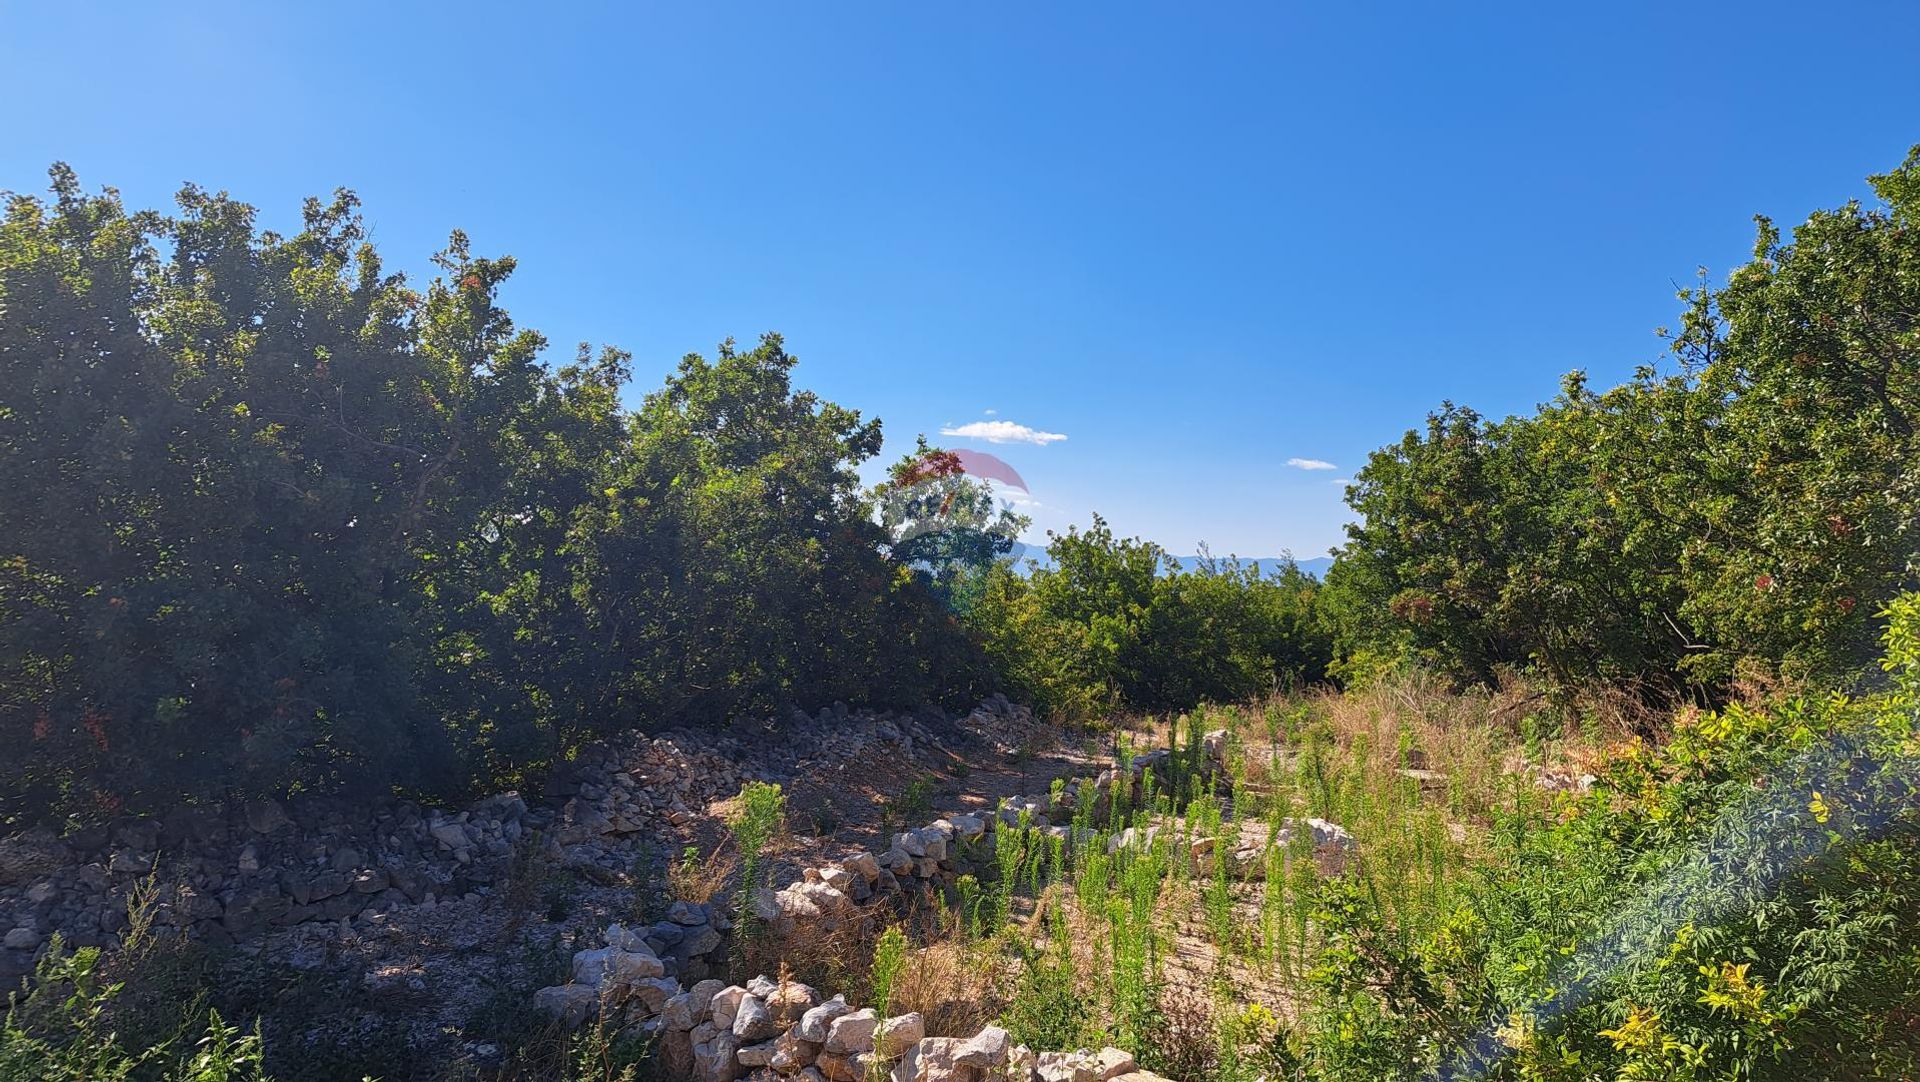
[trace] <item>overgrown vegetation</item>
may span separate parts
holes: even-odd
[[[1097,515],[1089,528],[1053,537],[1046,551],[1051,564],[1024,574],[1004,563],[985,571],[968,616],[1003,677],[1019,696],[1064,718],[1087,718],[1109,709],[1167,710],[1188,708],[1205,701],[1231,701],[1324,679],[1333,648],[1315,612],[1318,583],[1290,564],[1270,575],[1232,560],[1204,560],[1196,570],[1182,572],[1159,546],[1136,539],[1119,539]]]
[[[925,441],[869,493],[853,470],[880,449],[879,423],[795,388],[781,340],[689,358],[635,410],[620,406],[629,358],[609,349],[555,369],[495,302],[513,262],[476,257],[456,233],[424,292],[385,272],[345,194],[309,205],[297,236],[258,231],[251,207],[189,187],[175,216],[131,212],[56,168],[52,200],[11,199],[0,241],[0,743],[0,825],[85,822],[286,791],[456,792],[523,779],[593,735],[662,719],[704,725],[785,705],[958,703],[1001,686],[1067,720],[1126,714],[1114,765],[1163,749],[1141,792],[1102,802],[1081,787],[1068,824],[1004,823],[935,913],[911,913],[863,953],[836,939],[787,969],[831,973],[955,1036],[993,1016],[1038,1048],[1114,1043],[1180,1079],[1908,1079],[1920,1073],[1920,443],[1920,149],[1873,185],[1884,205],[1816,213],[1787,240],[1763,220],[1753,260],[1719,288],[1692,288],[1672,344],[1681,368],[1597,393],[1577,374],[1536,414],[1494,422],[1450,403],[1359,471],[1348,498],[1359,517],[1326,582],[1208,559],[1192,572],[1099,521],[1051,539],[1048,566],[1021,571],[1002,559],[1022,521]],[[208,973],[141,968],[139,913],[117,959],[54,947],[0,1029],[0,1078],[261,1078],[264,1025],[207,1000]],[[646,1049],[599,1025],[580,1035],[533,1034],[507,1058],[527,1077],[633,1078]],[[737,948],[753,945],[754,892],[786,810],[779,786],[749,783],[735,809]],[[577,884],[525,846],[508,879],[514,918],[567,916]],[[661,870],[683,900],[721,900],[734,868],[691,851]],[[905,825],[931,809],[924,778],[889,809]],[[1212,729],[1225,730],[1225,776],[1210,773]]]
[[[174,216],[127,211],[111,191],[92,197],[60,166],[50,201],[11,197],[0,232],[0,511],[0,735],[14,751],[0,767],[0,820],[164,809],[183,799],[321,789],[408,787],[446,793],[512,782],[587,736],[663,720],[702,724],[784,704],[965,702],[987,686],[982,661],[924,581],[891,560],[853,468],[880,449],[879,423],[791,385],[794,360],[776,336],[708,358],[692,355],[634,411],[621,408],[630,358],[611,348],[548,367],[540,335],[517,327],[496,300],[515,262],[477,256],[456,232],[423,291],[384,269],[347,193],[309,204],[297,235],[259,231],[252,207],[190,186]]]
[[[760,782],[749,782],[742,787],[730,824],[741,863],[740,881],[737,889],[736,950],[743,952],[756,927],[754,904],[756,891],[762,887],[765,874],[763,862],[768,845],[785,824],[785,795],[779,785]]]
[[[1327,616],[1341,639],[1344,672],[1359,676],[1408,655],[1463,679],[1491,683],[1503,669],[1534,667],[1565,686],[1630,685],[1674,697],[1691,689],[1722,695],[1744,665],[1757,664],[1795,679],[1845,683],[1869,664],[1883,606],[1916,585],[1916,523],[1920,523],[1920,455],[1915,433],[1920,381],[1920,147],[1897,171],[1871,179],[1882,207],[1848,206],[1811,215],[1786,241],[1777,227],[1761,218],[1752,260],[1717,290],[1703,283],[1680,294],[1687,307],[1670,343],[1681,370],[1665,376],[1648,367],[1624,386],[1599,394],[1577,373],[1534,415],[1493,422],[1449,403],[1400,443],[1375,453],[1348,491],[1360,519],[1328,577]]]
[[[1894,604],[1883,663],[1895,686],[1873,696],[1797,695],[1682,714],[1665,745],[1565,717],[1524,722],[1514,709],[1539,700],[1521,692],[1463,695],[1397,676],[1363,692],[1292,697],[1185,718],[1156,738],[1174,757],[1131,805],[1077,805],[1068,843],[1053,855],[1020,825],[996,833],[996,871],[983,896],[960,890],[944,936],[920,951],[963,954],[946,968],[990,977],[965,993],[1036,1048],[1119,1045],[1172,1078],[1689,1079],[1911,1078],[1919,1069],[1920,901],[1920,597]],[[1231,733],[1230,769],[1217,785],[1200,785],[1197,733],[1215,725]],[[1316,847],[1309,816],[1342,823],[1356,839],[1350,858]],[[1547,766],[1599,771],[1590,790],[1549,791],[1534,782]],[[896,945],[876,954],[890,973],[903,968]]]

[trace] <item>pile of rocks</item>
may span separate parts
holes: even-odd
[[[1047,746],[1057,739],[1055,732],[1039,720],[1029,708],[1013,703],[1004,696],[997,694],[978,706],[961,720],[961,725],[1006,756],[1033,752]]]
[[[1552,792],[1563,792],[1588,793],[1599,779],[1591,773],[1576,774],[1566,770],[1551,770],[1537,767],[1534,772],[1534,782],[1537,787]]]
[[[575,954],[571,983],[540,989],[534,1005],[571,1026],[609,1009],[657,1034],[669,1069],[708,1082],[795,1077],[812,1082],[855,1082],[890,1064],[893,1082],[980,1082],[992,1078],[1065,1082],[1153,1079],[1120,1050],[1039,1053],[1012,1044],[1005,1030],[990,1026],[970,1038],[927,1037],[919,1014],[880,1019],[872,1009],[856,1010],[841,996],[825,999],[808,985],[758,978],[741,987],[700,979],[718,959],[692,950],[689,940],[674,940],[666,924],[704,922],[706,927],[724,930],[724,918],[707,907],[677,914],[648,930],[608,927],[604,946]],[[863,908],[901,893],[909,882],[945,883],[966,869],[970,858],[988,855],[1004,830],[1021,826],[1071,838],[1070,820],[1082,800],[1093,800],[1097,816],[1122,792],[1137,800],[1152,773],[1164,786],[1174,765],[1171,753],[1163,750],[1135,756],[1124,769],[1108,769],[1081,787],[1063,786],[1041,798],[1006,797],[992,817],[957,814],[894,835],[883,853],[866,852],[812,869],[781,890],[761,889],[752,898],[754,913],[776,939],[815,934],[865,919]],[[1338,872],[1355,846],[1352,836],[1334,823],[1286,820],[1276,841],[1287,846],[1294,830],[1310,828],[1322,870]],[[1231,858],[1240,875],[1263,876],[1268,839],[1264,824],[1247,823]],[[1217,775],[1224,770],[1228,745],[1224,731],[1206,736],[1204,771]],[[1128,827],[1112,845],[1150,843],[1156,826]],[[1210,859],[1211,837],[1192,849],[1195,860]],[[718,934],[692,941],[718,950]],[[695,982],[685,989],[675,976]]]
[[[0,839],[0,983],[15,985],[55,931],[75,945],[112,947],[124,930],[129,896],[151,878],[157,887],[157,924],[212,942],[246,942],[261,934],[310,923],[341,924],[408,907],[493,897],[502,884],[517,843],[532,830],[541,832],[548,858],[603,884],[624,877],[645,852],[676,852],[713,802],[731,796],[749,779],[783,781],[816,766],[877,749],[892,759],[937,753],[944,739],[970,741],[983,732],[1037,725],[1030,712],[996,697],[954,722],[935,714],[883,715],[836,706],[810,715],[744,724],[735,732],[669,732],[593,747],[554,772],[534,802],[506,792],[458,809],[434,809],[399,800],[375,806],[317,799],[264,800],[222,809],[195,806],[161,818],[130,819],[58,838],[43,829]]]
[[[223,814],[195,808],[163,819],[133,820],[61,839],[33,831],[0,844],[0,928],[6,928],[0,976],[10,982],[29,970],[35,953],[55,931],[80,946],[112,946],[127,924],[127,899],[141,885],[154,882],[154,923],[216,942],[232,942],[261,931],[312,921],[334,921],[486,890],[524,832],[544,826],[549,817],[508,792],[452,812],[396,802],[373,813],[319,801],[256,801]]]
[[[882,1018],[871,1008],[857,1009],[842,996],[826,998],[807,984],[759,976],[741,986],[706,978],[686,987],[665,974],[669,962],[656,953],[648,937],[617,925],[606,929],[606,946],[578,953],[574,959],[574,982],[537,992],[536,1006],[575,1026],[599,1012],[618,1012],[620,1019],[656,1036],[664,1066],[673,1074],[706,1082],[801,1080],[805,1082],[860,1082],[884,1071],[895,1082],[986,1082],[989,1078],[1029,1082],[1155,1082],[1157,1076],[1137,1070],[1131,1056],[1119,1050],[1037,1053],[1013,1042],[1007,1030],[991,1025],[970,1037],[928,1037],[920,1013]]]

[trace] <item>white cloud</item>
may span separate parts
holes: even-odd
[[[978,421],[956,426],[946,426],[941,429],[942,435],[982,439],[992,443],[1024,443],[1044,445],[1068,439],[1065,434],[1042,431],[1010,421],[990,421]]]
[[[1287,460],[1285,465],[1305,470],[1333,470],[1338,468],[1335,464],[1322,460],[1308,458],[1294,457]]]
[[[998,413],[997,409],[989,408],[983,411],[984,415],[993,416]]]

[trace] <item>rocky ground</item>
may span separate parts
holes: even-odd
[[[540,793],[502,794],[454,811],[397,803],[371,810],[295,801],[129,822],[61,840],[37,833],[0,840],[0,977],[12,984],[25,974],[56,932],[70,943],[114,948],[126,937],[129,902],[146,894],[157,937],[186,941],[238,1008],[271,997],[280,1044],[294,1036],[340,1067],[368,1058],[389,1081],[414,1073],[443,1075],[450,1060],[484,1067],[504,1053],[502,1037],[524,1024],[531,990],[565,979],[570,957],[613,923],[663,920],[669,908],[666,868],[691,847],[698,868],[727,862],[725,816],[745,780],[779,782],[788,794],[790,834],[776,842],[774,882],[858,852],[885,849],[889,832],[949,813],[990,810],[1009,794],[1044,792],[1053,778],[1097,770],[1086,755],[1020,708],[999,699],[958,717],[932,712],[884,715],[839,709],[743,724],[723,732],[636,734],[589,750],[554,773]],[[725,922],[713,913],[683,910],[682,954],[693,960]]]

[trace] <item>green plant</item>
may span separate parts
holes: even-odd
[[[883,1018],[889,1016],[895,986],[905,968],[908,945],[905,933],[899,925],[889,925],[875,940],[869,981],[875,1012]]]
[[[931,813],[934,788],[932,780],[924,776],[912,779],[899,795],[888,802],[884,814],[888,822],[905,827],[923,823]]]
[[[0,1022],[0,1080],[7,1082],[109,1082],[151,1075],[167,1082],[265,1082],[263,1047],[259,1032],[248,1033],[225,1023],[217,1012],[210,1010],[154,1043],[128,1047],[113,1027],[114,1011],[126,985],[102,980],[102,956],[95,947],[70,951],[57,935],[38,962],[31,992],[11,996],[4,1020]]]
[[[757,926],[752,894],[763,885],[764,871],[762,864],[768,846],[784,825],[786,806],[785,794],[778,784],[750,781],[742,786],[730,825],[741,862],[740,883],[736,908],[735,951],[741,952]]]

